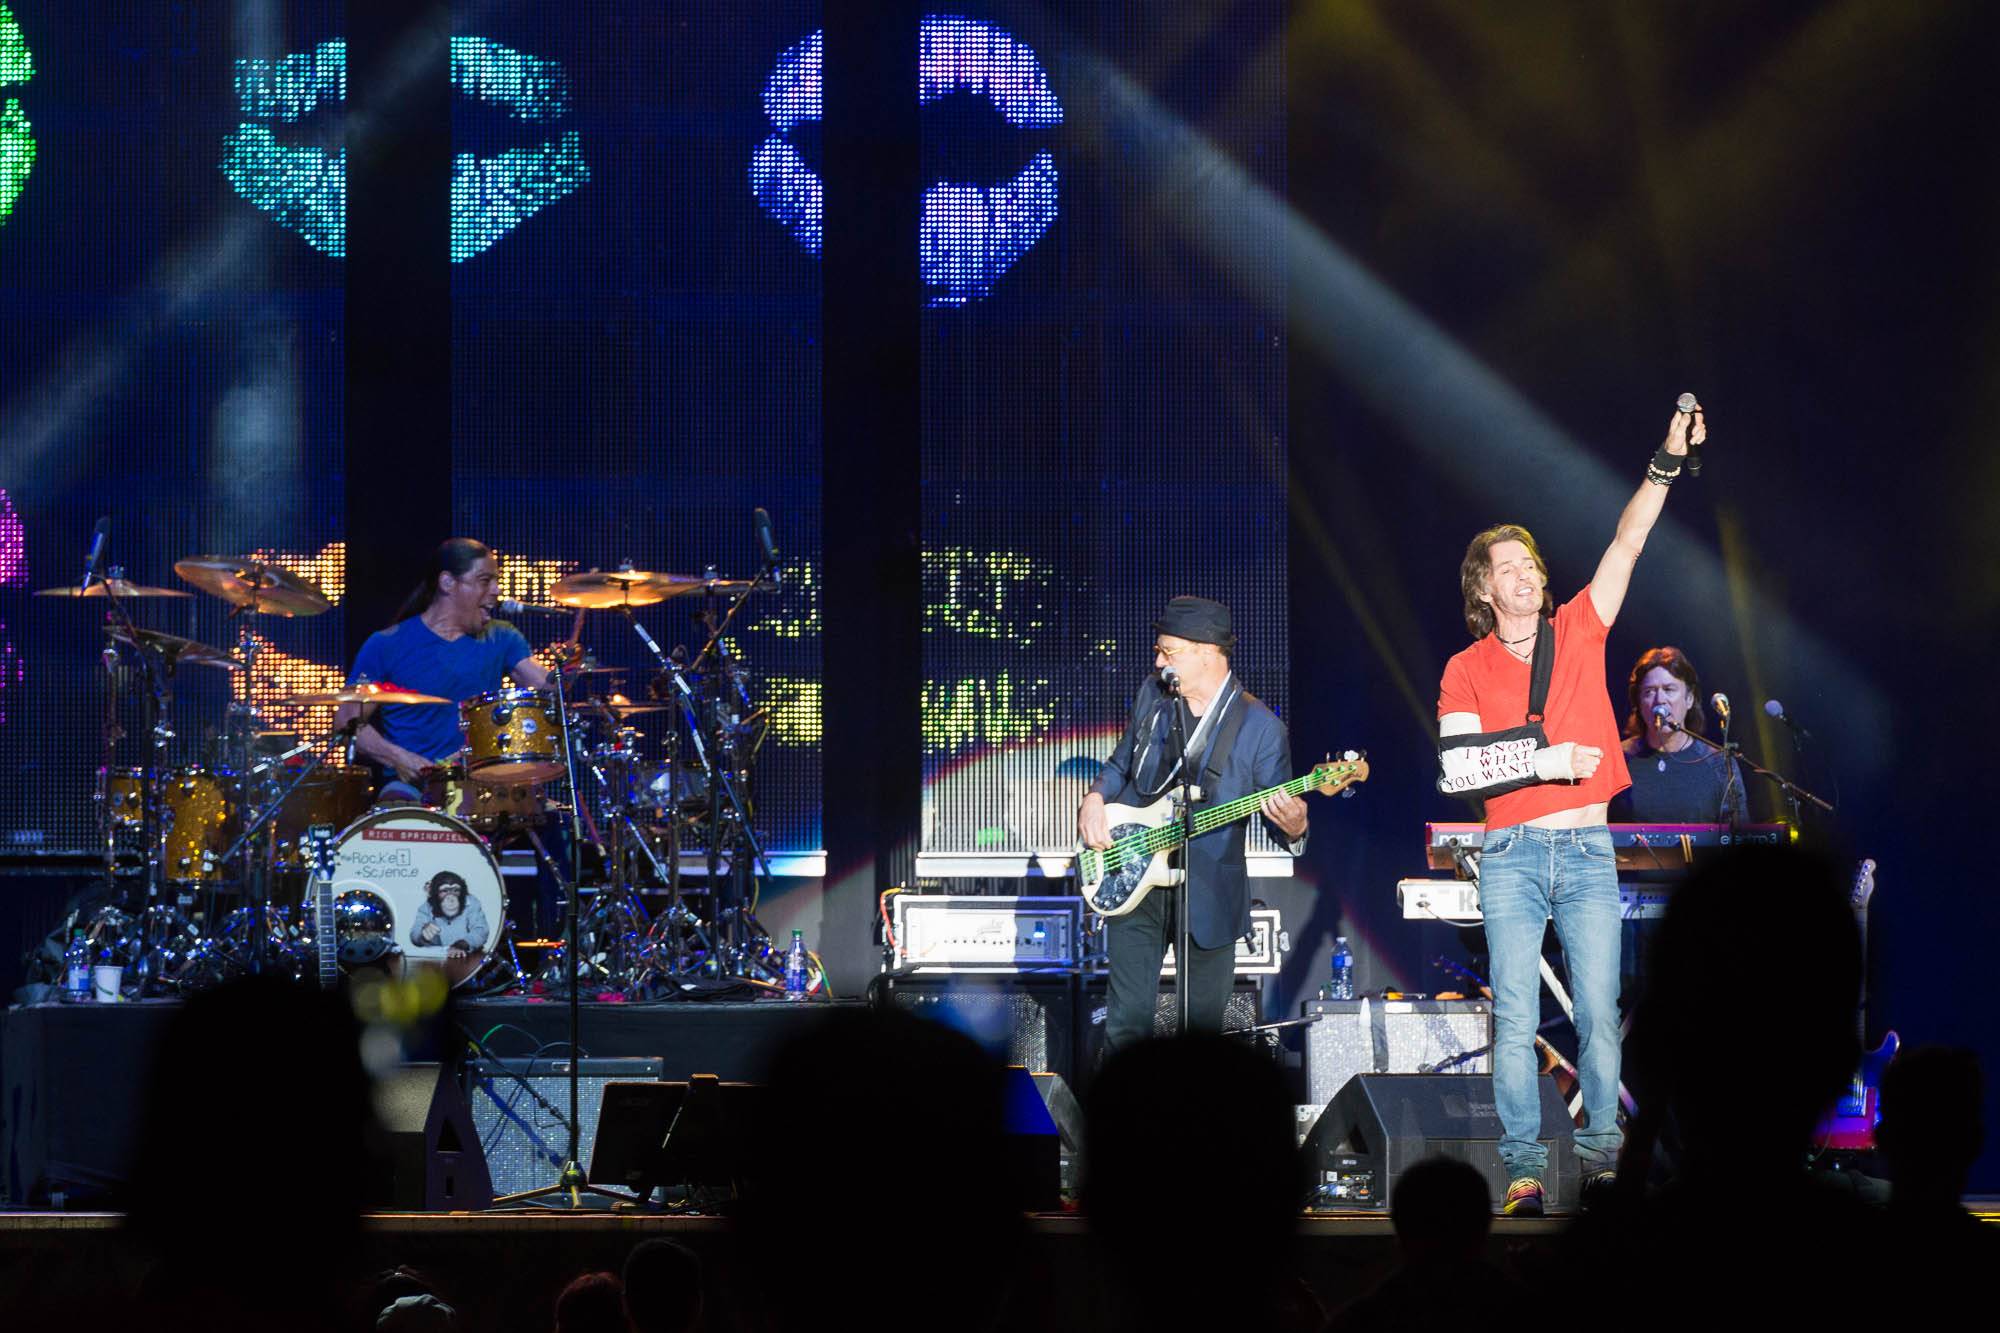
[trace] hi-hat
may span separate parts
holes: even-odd
[[[203,643],[161,631],[141,628],[128,630],[124,625],[106,626],[105,632],[114,641],[160,654],[174,664],[191,664],[209,666],[229,671],[243,671],[245,664],[223,651]]]
[[[705,581],[697,577],[667,573],[623,569],[611,571],[589,571],[569,575],[555,583],[550,590],[551,600],[565,606],[590,609],[608,609],[651,605],[705,587]]]
[[[190,598],[192,594],[179,590],[137,584],[120,577],[94,580],[89,587],[81,592],[74,586],[55,587],[39,590],[33,595],[45,597],[87,598],[124,597],[153,597]]]
[[[446,698],[364,682],[329,691],[299,693],[272,701],[272,706],[295,707],[341,706],[348,704],[442,704],[452,702]]]
[[[283,617],[315,616],[331,608],[332,603],[316,584],[301,575],[253,557],[204,555],[177,560],[174,571],[188,582],[239,607]]]

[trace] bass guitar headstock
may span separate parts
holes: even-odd
[[[1327,796],[1338,794],[1367,779],[1369,775],[1369,765],[1364,753],[1350,750],[1345,752],[1341,760],[1334,760],[1329,753],[1325,761],[1315,766],[1310,776],[1310,787]]]
[[[332,825],[318,824],[309,827],[305,834],[304,840],[310,848],[309,857],[315,877],[322,879],[331,879],[335,872],[337,840],[336,831]]]

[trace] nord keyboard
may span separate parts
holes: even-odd
[[[1620,870],[1669,870],[1687,867],[1700,852],[1742,844],[1779,845],[1791,842],[1794,831],[1784,823],[1732,826],[1724,824],[1613,824],[1608,825]],[[1476,823],[1430,823],[1426,825],[1427,864],[1434,869],[1447,870],[1456,869],[1455,851],[1475,851],[1484,843],[1484,825]]]
[[[1440,921],[1460,925],[1476,924],[1483,920],[1477,883],[1465,880],[1412,878],[1398,881],[1396,889],[1398,903],[1404,918],[1412,920]],[[1619,887],[1621,918],[1627,920],[1653,920],[1663,915],[1669,895],[1664,885],[1620,883]]]

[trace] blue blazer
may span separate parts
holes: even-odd
[[[1230,946],[1250,929],[1245,847],[1248,820],[1240,820],[1199,837],[1184,850],[1191,883],[1189,922],[1193,942],[1202,949]],[[1205,789],[1197,809],[1222,804],[1292,779],[1288,732],[1282,720],[1231,677],[1217,703],[1229,710],[1217,718],[1204,748],[1211,746],[1235,709],[1246,709],[1238,734],[1216,782]],[[1128,727],[1092,787],[1109,803],[1143,806],[1173,768],[1166,760],[1173,719],[1157,677],[1149,674],[1137,693]],[[1265,819],[1273,839],[1297,857],[1304,849],[1304,835],[1293,845],[1276,825]],[[1202,785],[1205,774],[1198,771],[1193,780]]]

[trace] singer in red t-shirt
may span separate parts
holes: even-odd
[[[1589,585],[1557,610],[1549,592],[1547,566],[1529,531],[1513,524],[1490,527],[1472,540],[1460,570],[1464,617],[1475,642],[1448,660],[1439,697],[1441,790],[1485,798],[1486,828],[1479,864],[1480,897],[1494,990],[1494,1090],[1503,1135],[1499,1151],[1510,1176],[1504,1210],[1511,1215],[1540,1215],[1545,1209],[1546,1150],[1539,1141],[1540,1095],[1533,1039],[1540,1019],[1540,952],[1551,915],[1561,941],[1574,1003],[1586,1124],[1574,1134],[1586,1205],[1613,1182],[1618,1151],[1620,906],[1607,814],[1609,800],[1630,784],[1606,678],[1606,637],[1626,594],[1632,571],[1689,449],[1707,437],[1702,409],[1688,394],[1629,503]],[[1521,738],[1494,736],[1527,725],[1537,640],[1550,634],[1554,659],[1541,724],[1546,744],[1529,750]]]

